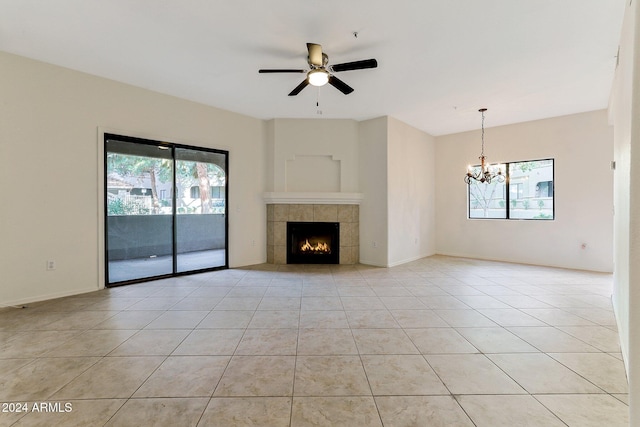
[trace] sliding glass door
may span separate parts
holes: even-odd
[[[107,285],[123,284],[186,273],[227,267],[227,217],[226,213],[228,152],[203,149],[109,134],[105,134],[105,205],[106,279]]]
[[[176,175],[178,187],[178,194],[176,210],[176,242],[177,272],[181,272],[226,266],[226,154],[185,148],[175,148]]]

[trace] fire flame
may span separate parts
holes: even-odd
[[[310,244],[308,240],[309,239],[306,239],[304,244],[300,248],[302,252],[326,253],[327,253],[331,252],[330,248],[328,244],[324,242],[318,242],[315,246]]]

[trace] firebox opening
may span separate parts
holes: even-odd
[[[339,223],[311,222],[287,222],[287,264],[339,264]]]

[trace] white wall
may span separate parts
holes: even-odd
[[[321,119],[275,119],[270,121],[270,146],[273,150],[273,158],[272,169],[273,181],[267,184],[268,191],[282,192],[291,191],[357,192],[359,184],[358,179],[358,123],[353,120]]]
[[[381,117],[359,123],[360,190],[364,196],[360,209],[360,262],[364,264],[387,267],[401,264],[435,253],[435,146],[433,137],[391,117]]]
[[[614,258],[615,264],[613,301],[620,337],[623,356],[626,365],[629,382],[629,396],[631,425],[640,425],[640,338],[637,333],[640,323],[640,315],[636,309],[640,304],[640,118],[640,42],[640,9],[638,2],[634,2],[626,8],[621,35],[619,54],[619,64],[616,70],[609,111],[614,128],[614,153],[616,164],[614,187],[615,214],[614,221]]]
[[[640,7],[636,1],[630,11],[634,17],[633,53],[632,57],[633,63],[631,122],[630,202],[629,251],[629,305],[630,309],[629,328],[629,367],[631,412],[632,424],[640,424],[640,337],[638,333],[640,329],[640,313],[638,309],[640,305]]]
[[[387,116],[359,122],[359,156],[360,166],[359,173],[360,191],[364,196],[360,208],[360,263],[378,266],[388,266],[388,221],[387,146]]]
[[[435,162],[435,143],[433,137],[393,118],[388,118],[387,149],[388,202],[388,266],[400,265],[435,253],[435,191],[436,185]]]
[[[99,244],[101,213],[99,209],[99,171],[103,166],[98,159],[98,127],[141,136],[157,137],[181,143],[230,150],[229,180],[230,264],[234,266],[264,262],[266,258],[266,217],[262,195],[264,191],[266,125],[262,121],[89,75],[0,52],[0,118],[0,180],[3,184],[0,226],[0,305],[15,304],[94,290],[98,288],[102,272],[98,266],[104,250]],[[56,271],[45,271],[46,260],[56,260]],[[255,238],[256,246],[247,244]]]
[[[481,143],[480,131],[436,137],[436,165],[437,185],[436,196],[437,252],[441,254],[609,272],[613,271],[612,248],[613,201],[612,196],[613,174],[609,166],[613,156],[613,135],[604,110],[492,128],[490,124],[491,110],[489,109],[485,126],[485,153],[491,163],[555,158],[555,221],[467,220],[467,190],[463,178],[468,164],[475,162],[480,153]]]
[[[628,347],[629,343],[628,334],[629,310],[629,252],[630,198],[631,135],[632,107],[633,49],[633,26],[632,15],[627,7],[621,37],[619,59],[619,65],[616,70],[609,111],[611,122],[614,126],[614,158],[616,162],[616,169],[614,175],[614,204],[615,208],[614,225],[614,257],[615,263],[613,300],[620,331],[622,351],[625,356],[625,362],[628,362]]]

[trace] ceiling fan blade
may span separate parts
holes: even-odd
[[[290,96],[294,96],[300,93],[309,83],[308,84],[308,79],[305,79],[295,88],[287,95]]]
[[[322,49],[321,45],[312,43],[307,43],[308,55],[309,61],[312,65],[320,67],[323,66],[323,58]]]
[[[346,71],[363,69],[372,68],[376,68],[378,64],[376,59],[366,59],[368,60],[363,60],[345,63],[337,64],[333,65],[330,67],[333,72],[339,72]]]
[[[347,95],[354,91],[355,90],[341,80],[336,77],[332,75],[330,75],[328,83],[330,84],[336,88],[344,94]]]
[[[306,73],[307,71],[308,70],[292,69],[261,69],[257,72],[262,73]]]

